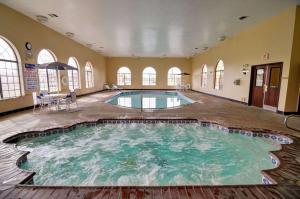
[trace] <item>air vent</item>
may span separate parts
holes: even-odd
[[[226,38],[226,36],[222,36],[217,39],[220,41],[224,41]]]
[[[48,14],[48,15],[53,18],[57,18],[59,16],[57,14],[52,13]]]
[[[74,37],[74,33],[70,32],[67,32],[65,33],[67,37],[72,38]]]
[[[38,22],[43,23],[44,23],[48,22],[48,18],[45,16],[41,15],[37,15],[36,18]]]
[[[238,20],[242,20],[240,21],[244,20],[250,16],[242,16],[238,18],[240,19]]]

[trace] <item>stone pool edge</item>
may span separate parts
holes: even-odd
[[[78,127],[87,126],[87,127],[94,126],[98,124],[138,123],[144,123],[148,124],[161,123],[182,124],[193,123],[198,123],[204,127],[216,128],[220,130],[224,131],[224,133],[234,133],[243,135],[247,136],[258,137],[263,137],[271,139],[280,143],[281,149],[274,151],[270,151],[271,161],[277,167],[270,169],[261,171],[262,177],[262,183],[266,185],[273,184],[279,184],[278,180],[272,175],[270,175],[269,171],[277,171],[281,169],[282,162],[276,154],[282,152],[285,144],[292,144],[294,137],[283,133],[265,129],[254,129],[238,127],[226,127],[223,125],[216,122],[210,121],[200,121],[196,119],[180,118],[182,119],[150,119],[140,118],[138,119],[102,119],[86,121],[78,121],[74,123],[61,127],[38,129],[31,130],[25,131],[19,131],[3,140],[4,143],[12,143],[16,142],[20,139],[44,136],[55,134],[67,133],[73,130]],[[32,184],[35,172],[28,171],[20,169],[19,166],[21,163],[27,160],[27,156],[30,152],[21,151],[16,148],[14,143],[14,150],[22,154],[16,159],[15,166],[20,170],[26,173],[27,177],[20,181],[7,180],[12,184]],[[224,184],[219,186],[225,186]]]

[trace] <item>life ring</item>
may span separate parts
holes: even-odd
[[[65,86],[69,85],[68,84],[68,77],[67,76],[63,76],[61,80],[62,84]]]

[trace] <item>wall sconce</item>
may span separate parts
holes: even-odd
[[[246,75],[249,71],[249,64],[244,64],[242,67],[242,71],[243,75]]]

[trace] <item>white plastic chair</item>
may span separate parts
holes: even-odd
[[[112,90],[121,90],[123,88],[116,86],[118,85],[112,84],[112,88],[111,86]]]
[[[71,110],[71,104],[76,104],[76,108],[78,108],[77,99],[76,92],[70,92],[65,99],[61,100],[60,103],[61,104],[65,104],[66,106],[66,110],[69,111]]]
[[[38,104],[41,108],[41,99],[37,94],[36,92],[32,92],[33,102],[33,107],[34,105],[33,110],[34,113],[37,105],[38,107]]]
[[[104,84],[104,89],[107,90],[111,90],[110,86],[108,84]]]

